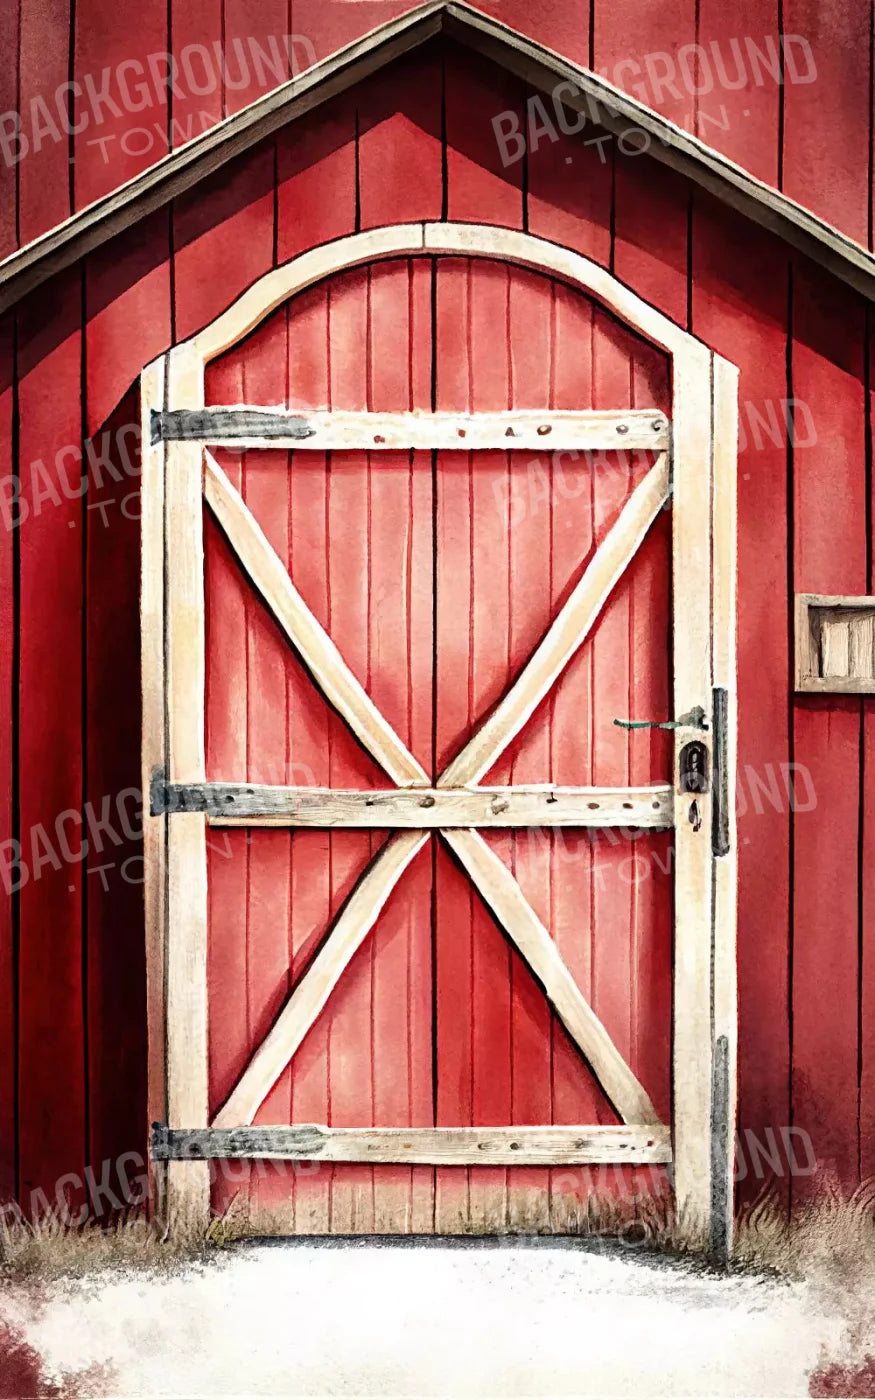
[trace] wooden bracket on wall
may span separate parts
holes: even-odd
[[[875,694],[875,596],[838,596],[801,593],[796,595],[795,628],[796,691],[801,692],[850,694]]]

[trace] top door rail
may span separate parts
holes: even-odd
[[[513,410],[472,414],[445,412],[378,413],[342,411],[301,412],[282,408],[219,406],[206,408],[152,411],[150,423],[152,445],[165,441],[188,441],[239,448],[285,448],[289,450],[488,450],[567,451],[666,450],[670,442],[670,422],[664,413],[655,409],[569,411]]]

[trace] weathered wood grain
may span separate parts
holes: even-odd
[[[238,448],[270,447],[312,451],[485,450],[602,452],[612,450],[666,450],[670,444],[670,423],[657,409],[575,412],[519,410],[478,414],[315,411],[302,414],[273,407],[228,405],[195,411],[175,410],[152,414],[150,429],[152,442],[186,440]]]
[[[153,784],[153,813],[204,812],[215,826],[275,826],[329,828],[339,827],[379,830],[456,827],[617,827],[667,829],[673,824],[673,798],[670,786],[616,788],[567,788],[551,785],[462,789],[358,790],[213,783],[182,785]]]
[[[157,1123],[153,1126],[152,1150],[155,1160],[205,1160],[213,1158],[312,1160],[373,1163],[415,1163],[429,1165],[553,1165],[620,1162],[665,1163],[671,1160],[670,1131],[666,1125],[628,1126],[601,1125],[528,1127],[524,1126],[443,1128],[337,1128],[311,1124],[200,1131],[172,1129]]]

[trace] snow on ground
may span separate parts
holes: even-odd
[[[23,1325],[27,1341],[44,1357],[48,1374],[105,1365],[111,1394],[123,1396],[445,1396],[450,1397],[563,1396],[807,1396],[809,1373],[821,1357],[821,1346],[840,1343],[842,1323],[820,1313],[806,1289],[750,1276],[720,1277],[638,1254],[555,1242],[408,1246],[361,1241],[354,1243],[263,1242],[227,1251],[217,1262],[168,1274],[106,1274],[59,1284],[44,1292],[38,1309],[28,1314],[21,1299],[4,1299],[6,1317]]]

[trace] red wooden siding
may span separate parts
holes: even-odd
[[[806,1128],[824,1168],[834,1164],[850,1183],[873,1170],[872,888],[872,701],[794,701],[790,691],[789,596],[794,588],[853,592],[871,586],[871,490],[865,388],[871,382],[867,318],[860,302],[804,263],[770,238],[641,157],[613,164],[572,138],[543,146],[523,167],[495,167],[494,148],[465,114],[497,112],[526,96],[503,77],[447,51],[383,75],[295,127],[61,278],[3,323],[3,471],[19,473],[30,518],[0,539],[4,607],[12,614],[0,655],[0,720],[5,738],[0,769],[0,839],[26,838],[42,824],[53,842],[57,816],[101,799],[136,768],[136,550],[131,536],[103,537],[93,469],[87,496],[75,497],[77,464],[57,452],[108,422],[146,359],[214,318],[244,286],[303,247],[396,217],[471,217],[505,222],[580,248],[741,367],[740,560],[740,921],[741,1129]],[[56,1180],[94,1157],[144,1149],[141,947],[132,893],[102,890],[99,854],[51,863],[3,902],[0,920],[0,1024],[16,1036],[15,1063],[0,1057],[0,1181],[53,1194]],[[257,847],[234,833],[212,853],[213,875],[239,894],[246,866],[284,862],[288,890],[272,896],[304,912],[289,925],[293,978],[306,958],[308,930],[369,852],[350,845],[321,884],[307,883],[285,837]],[[243,744],[270,738],[278,697],[298,683],[277,643],[229,598],[228,636],[266,680],[255,711],[226,733],[236,762]],[[263,975],[236,1033],[255,1034],[288,980],[289,946],[261,948],[252,922],[250,957]],[[295,509],[275,542],[315,609],[325,609],[334,586],[322,557],[295,538]],[[294,1112],[318,1120],[327,1112],[326,1021],[322,1053],[304,1047],[295,1070]],[[36,231],[39,204],[64,204],[68,164],[56,178],[23,161],[17,169],[23,235]],[[514,556],[542,610],[575,562],[554,532],[552,578],[537,546]],[[415,1217],[427,1196],[416,1172],[410,1182],[390,1173],[371,1197],[375,1223],[408,1201]],[[313,1230],[333,1206],[324,1178],[298,1176],[293,1186],[296,1215]],[[796,762],[811,775],[818,806],[789,812],[781,765]],[[305,339],[295,350],[304,395],[326,391],[325,363]],[[358,364],[337,365],[344,393],[396,394],[404,384],[357,380]],[[396,334],[403,307],[380,276],[371,285],[372,304]],[[313,497],[306,513],[325,503],[326,473],[316,462],[291,488]],[[428,748],[428,712],[396,716],[400,732]],[[40,38],[29,10],[22,31],[28,55],[52,46],[59,25]],[[644,699],[620,684],[604,699],[620,714],[639,711]],[[132,1080],[123,1118],[112,1059],[126,1056]],[[517,853],[517,870],[536,901],[549,893],[544,870],[526,871]],[[502,621],[510,666],[522,641],[514,628],[535,623],[519,615]],[[557,702],[549,755],[562,764],[567,723]],[[255,501],[274,487],[251,462],[239,462]],[[798,441],[788,448],[782,400],[798,399]],[[133,483],[121,468],[111,483],[116,521]],[[395,1111],[397,1085],[376,1084],[374,1112]],[[579,386],[557,370],[551,392],[560,407]],[[586,526],[586,497],[567,499],[565,517]],[[432,984],[412,979],[412,1003],[422,1015]],[[342,1177],[331,1186],[337,1211],[354,1208]],[[246,986],[242,970],[225,969],[226,998]],[[566,333],[564,293],[556,293],[556,344]],[[122,916],[108,913],[113,898],[125,907],[124,945],[112,949]],[[544,374],[541,330],[526,373]],[[427,857],[404,878],[428,889]],[[552,910],[557,938],[567,938],[570,914]],[[310,763],[317,777],[327,777],[327,745]],[[263,1111],[278,1114],[289,1076]],[[400,907],[399,949],[413,938]],[[800,808],[811,806],[804,771],[799,780]],[[383,504],[386,522],[405,506],[393,499]],[[265,1176],[255,1192],[287,1191]],[[328,837],[307,840],[328,859]],[[291,318],[288,346],[304,331]],[[412,1116],[426,1103],[410,1093]],[[305,761],[294,745],[285,762]],[[384,675],[372,656],[372,683]],[[858,869],[867,877],[857,901]]]
[[[38,7],[7,0],[0,23],[1,112],[21,111],[30,151],[16,167],[0,161],[3,184],[18,190],[18,220],[22,242],[43,232],[70,212],[70,199],[77,209],[116,186],[210,124],[277,84],[286,34],[299,36],[291,55],[296,71],[412,7],[408,0],[384,0],[360,5],[343,0],[145,0],[133,7],[108,0],[54,0]],[[612,81],[695,133],[758,176],[778,186],[865,244],[869,237],[873,194],[869,170],[872,93],[870,7],[865,0],[819,5],[816,0],[745,0],[729,8],[716,0],[673,0],[656,6],[643,0],[484,0],[481,9],[575,61],[605,73]],[[61,129],[55,101],[59,89],[61,106],[70,99],[72,123],[83,127],[74,138]],[[780,30],[793,37],[785,66],[780,63]],[[0,230],[3,246],[12,247],[15,233],[10,205],[9,227]],[[174,63],[169,99],[164,79],[168,51]],[[484,115],[484,139],[492,142],[491,112]],[[68,80],[80,85],[74,100],[62,88]],[[121,64],[142,62],[144,73]]]

